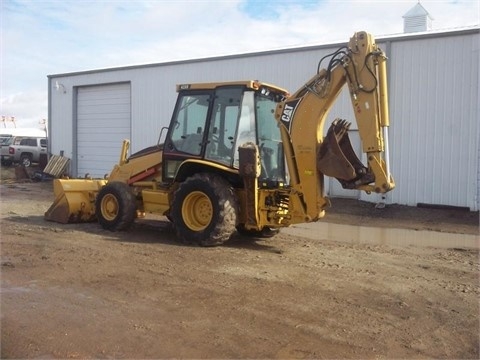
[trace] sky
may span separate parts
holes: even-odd
[[[419,0],[242,0],[54,0],[0,0],[0,114],[7,119],[0,127],[14,127],[13,122],[8,121],[13,116],[17,127],[41,127],[40,123],[48,116],[48,90],[47,75],[59,74],[86,70],[211,57],[347,41],[355,31],[365,30],[378,37],[403,33],[403,17]],[[432,30],[444,30],[480,25],[480,0],[420,0],[421,4],[432,17]]]

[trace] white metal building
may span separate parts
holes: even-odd
[[[396,189],[387,194],[385,202],[412,205],[420,203],[464,207],[477,211],[480,207],[480,132],[479,65],[480,27],[438,32],[432,31],[377,38],[377,42],[384,50],[389,58],[390,144],[391,169],[397,185]],[[123,139],[130,138],[132,153],[157,143],[161,128],[168,125],[176,98],[175,85],[183,83],[256,79],[278,85],[293,92],[315,74],[319,59],[347,43],[332,44],[202,59],[49,75],[48,84],[50,152],[71,157],[71,175],[82,176],[87,173],[95,177],[102,177],[117,163]],[[381,200],[378,195],[369,195],[341,188],[333,178],[326,184],[330,196],[347,196],[375,202]],[[344,92],[329,115],[330,121],[339,116],[355,123],[348,95]],[[353,129],[351,137],[360,151],[358,136]]]

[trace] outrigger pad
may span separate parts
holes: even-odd
[[[328,176],[337,178],[342,183],[343,187],[350,188],[355,186],[349,183],[355,182],[366,174],[368,170],[361,162],[358,158],[353,149],[348,135],[348,131],[351,124],[345,120],[341,119],[335,119],[331,125],[323,142],[320,146],[317,156],[317,165],[320,172]]]

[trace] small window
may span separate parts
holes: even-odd
[[[15,137],[12,143],[12,145],[20,145],[23,140],[24,140],[23,138]]]
[[[47,147],[47,139],[40,139],[40,143],[41,147]]]
[[[24,146],[37,146],[37,138],[24,138],[19,141],[19,145]]]

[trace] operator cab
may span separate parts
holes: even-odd
[[[167,136],[164,143],[163,160],[163,173],[164,181],[171,182],[177,176],[180,166],[187,160],[192,160],[184,166],[194,166],[200,170],[202,166],[210,167],[221,172],[237,174],[239,165],[238,147],[248,142],[255,143],[259,149],[262,167],[259,182],[262,187],[274,187],[285,182],[286,175],[283,149],[279,127],[274,115],[277,104],[287,95],[285,90],[254,81],[246,82],[219,84],[203,84],[181,85],[177,87],[179,94]]]

